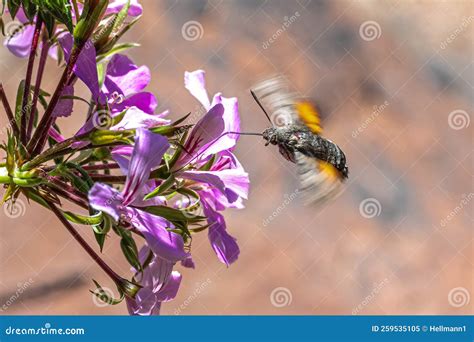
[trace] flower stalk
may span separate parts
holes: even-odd
[[[67,81],[71,74],[74,66],[76,63],[80,53],[84,47],[84,43],[74,47],[69,60],[47,108],[44,113],[32,138],[28,144],[27,149],[30,153],[30,154],[34,156],[40,153],[43,148],[45,142],[48,135],[48,131],[54,123],[53,112],[60,99],[62,92],[67,84]]]
[[[68,231],[81,246],[97,264],[116,284],[120,284],[123,282],[123,278],[122,278],[106,263],[103,260],[94,250],[84,239],[64,216],[61,210],[59,210],[55,204],[49,201],[46,201],[52,212],[53,212],[66,228]]]
[[[23,92],[23,96],[21,106],[21,110],[20,139],[23,145],[26,145],[28,120],[31,115],[29,109],[28,102],[30,95],[30,89],[33,70],[34,63],[40,35],[42,28],[43,22],[40,16],[36,21],[34,33],[32,40],[27,69],[24,88]]]
[[[4,108],[6,114],[14,135],[19,137],[20,135],[20,131],[15,119],[10,105],[4,89],[2,83],[0,83],[0,98]]]
[[[32,99],[31,108],[28,118],[28,123],[26,135],[26,141],[30,140],[36,116],[36,112],[39,95],[40,93],[42,80],[47,59],[48,53],[50,46],[47,30],[43,28],[42,43],[42,47],[38,67],[36,78],[35,86]]]

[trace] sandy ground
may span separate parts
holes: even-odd
[[[343,148],[349,161],[350,177],[339,199],[318,207],[306,207],[293,195],[298,187],[295,167],[281,158],[275,148],[265,146],[259,138],[242,137],[235,153],[251,175],[251,193],[244,210],[226,212],[228,227],[241,245],[241,257],[228,269],[216,259],[204,233],[193,240],[193,252],[197,266],[196,270],[180,269],[184,277],[178,298],[162,307],[166,314],[472,314],[473,268],[472,106],[473,68],[473,3],[468,1],[230,1],[146,1],[143,20],[126,36],[126,41],[138,41],[143,46],[130,52],[137,64],[150,66],[153,79],[149,89],[157,95],[161,109],[169,108],[174,119],[192,110],[194,119],[199,118],[199,106],[183,87],[183,72],[201,68],[207,71],[208,91],[239,97],[243,131],[262,131],[268,124],[247,91],[256,80],[273,73],[285,73],[301,93],[314,98],[322,109],[325,134]],[[15,219],[0,212],[0,306],[8,304],[1,314],[126,314],[125,306],[105,307],[94,302],[88,290],[93,288],[92,277],[106,287],[113,286],[51,214],[34,205],[28,206]],[[26,60],[18,60],[1,48],[0,77],[12,99],[19,80],[25,76]],[[104,258],[122,274],[131,275],[114,238],[106,244]],[[72,134],[86,114],[78,105],[64,130]],[[59,74],[52,60],[49,65],[45,88],[52,90]],[[190,20],[199,22],[197,37],[186,35],[182,29]],[[93,244],[91,229],[80,227],[82,234]],[[2,126],[6,125],[5,117],[0,116]],[[376,211],[370,212],[367,203]]]

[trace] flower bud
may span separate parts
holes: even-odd
[[[105,11],[108,5],[108,0],[89,0],[84,3],[84,8],[80,17],[74,30],[74,38],[76,46],[83,46],[90,37],[100,22]]]

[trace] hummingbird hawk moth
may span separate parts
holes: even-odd
[[[261,135],[266,141],[266,145],[277,145],[281,154],[286,159],[297,164],[302,192],[308,203],[318,202],[334,196],[340,192],[343,181],[348,178],[348,168],[345,155],[339,146],[328,139],[321,136],[322,130],[319,112],[312,102],[302,98],[290,90],[288,83],[283,76],[275,76],[256,85],[250,92],[273,126],[266,129]]]

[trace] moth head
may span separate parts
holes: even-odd
[[[277,143],[277,129],[273,127],[272,127],[265,129],[266,130],[262,133],[262,137],[267,141],[266,145],[271,144],[276,145]]]

